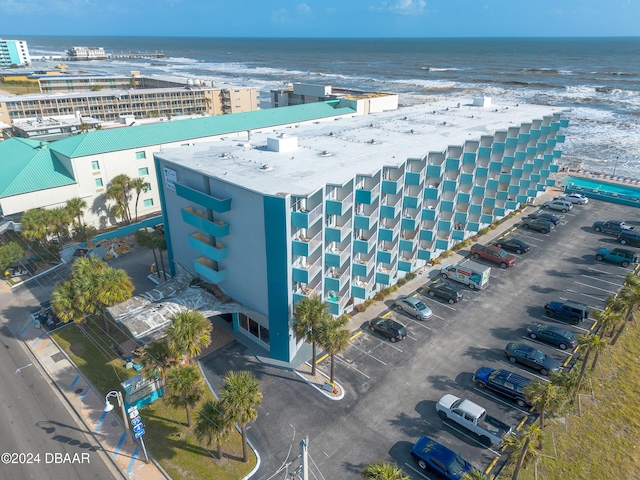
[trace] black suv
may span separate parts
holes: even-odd
[[[521,220],[520,224],[523,228],[536,230],[544,234],[548,233],[555,229],[553,222],[544,219],[538,218],[530,218],[528,217]]]
[[[528,378],[506,370],[498,370],[488,367],[481,367],[475,373],[473,379],[477,387],[481,389],[487,388],[492,390],[512,399],[521,407],[529,407],[531,406],[527,400],[525,394],[525,387],[533,381]]]
[[[432,297],[436,296],[448,301],[448,303],[453,304],[458,302],[463,298],[463,293],[459,290],[447,282],[443,281],[437,281],[426,287],[429,295]]]
[[[560,222],[560,218],[550,213],[542,212],[537,212],[539,213],[529,214],[526,218],[547,220],[551,222],[555,225],[558,225]]]
[[[632,230],[623,230],[617,235],[617,239],[619,243],[623,245],[627,245],[635,247],[640,247],[640,231]]]
[[[378,318],[369,322],[369,328],[373,331],[377,332],[387,338],[392,342],[404,339],[406,336],[406,327],[395,321],[390,319]]]

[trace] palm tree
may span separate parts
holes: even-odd
[[[612,308],[616,311],[624,314],[624,321],[621,325],[611,343],[611,345],[615,345],[624,330],[626,323],[634,319],[640,310],[640,279],[635,273],[631,272],[626,277],[624,285],[612,303]]]
[[[203,442],[206,447],[210,447],[214,442],[217,446],[217,456],[220,461],[223,455],[222,448],[222,443],[228,438],[232,431],[234,423],[230,423],[226,417],[221,405],[219,401],[208,401],[203,404],[201,409],[198,413],[198,417],[194,431],[195,436],[199,441]]]
[[[191,427],[190,408],[193,408],[202,397],[204,393],[204,382],[196,365],[190,365],[186,366],[180,366],[169,371],[167,381],[166,392],[163,398],[167,404],[174,408],[179,408],[184,407],[186,411],[187,423],[187,427]]]
[[[22,228],[21,235],[29,242],[45,240],[48,234],[49,225],[48,218],[48,212],[43,208],[37,207],[39,208],[30,209],[23,213],[20,220]]]
[[[128,185],[131,189],[135,190],[135,195],[136,193],[135,200],[134,208],[135,216],[135,221],[137,224],[138,218],[138,206],[139,198],[142,192],[150,188],[150,184],[140,177],[138,177],[131,180]]]
[[[366,465],[362,472],[362,478],[369,480],[409,480],[408,476],[404,475],[402,469],[395,464],[385,461],[379,461],[381,462]]]
[[[111,212],[114,217],[121,217],[123,221],[130,223],[131,221],[131,215],[129,209],[129,186],[131,179],[125,174],[121,174],[114,177],[108,187],[105,193],[105,199],[115,201],[115,205],[111,208]]]
[[[82,322],[86,315],[84,311],[79,305],[76,300],[76,292],[71,281],[67,281],[57,284],[52,294],[51,305],[53,313],[65,323],[72,321],[78,323]]]
[[[294,307],[294,315],[295,319],[294,328],[295,333],[298,338],[304,338],[305,341],[312,344],[312,369],[311,374],[313,377],[316,373],[316,349],[318,337],[318,326],[323,317],[327,312],[327,306],[318,295],[310,298],[306,297],[300,300]]]
[[[172,324],[167,328],[166,333],[173,351],[181,355],[185,355],[189,364],[192,358],[200,354],[202,348],[207,347],[211,342],[211,338],[212,324],[199,310],[188,310],[177,314],[171,318]]]
[[[609,331],[613,334],[613,332],[624,320],[621,314],[610,308],[605,307],[605,310],[597,310],[593,312],[593,316],[597,321],[599,326],[597,335],[601,338],[603,338],[606,332]],[[613,299],[613,297],[609,297],[607,300],[609,303],[609,299]]]
[[[592,352],[596,352],[598,354],[606,348],[606,344],[603,339],[602,339],[596,335],[589,334],[585,334],[578,337],[578,344],[581,349],[584,349],[585,353],[583,358],[579,376],[577,382],[576,393],[576,397],[580,389],[587,367],[589,358]],[[592,371],[594,369],[598,358],[597,354],[592,365]]]
[[[539,426],[531,424],[522,431],[522,435],[518,437],[515,433],[506,437],[504,441],[505,446],[510,449],[513,455],[517,455],[518,459],[513,473],[512,480],[517,480],[522,467],[526,465],[530,459],[540,456],[534,446],[535,443],[541,441],[542,432]]]
[[[485,476],[482,472],[475,468],[472,468],[470,471],[466,472],[462,475],[461,480],[486,480]]]
[[[259,383],[257,379],[251,372],[245,371],[230,371],[226,375],[220,388],[220,400],[222,407],[229,422],[239,424],[241,428],[243,451],[243,462],[248,462],[247,439],[247,431],[246,427],[248,423],[257,419],[258,413],[256,407],[260,406],[262,402],[262,394],[259,388]]]
[[[163,273],[164,280],[167,280],[167,276],[166,271],[164,264],[163,256],[162,252],[167,250],[166,239],[163,227],[159,227],[154,229],[150,234],[149,239],[149,248],[158,249],[158,253],[160,258],[160,262]]]
[[[88,208],[85,200],[79,197],[76,197],[71,199],[66,202],[66,208],[69,214],[74,220],[74,224],[77,228],[84,224],[83,219],[84,209]]]
[[[330,355],[331,362],[330,373],[330,382],[334,384],[334,356],[347,348],[349,341],[350,331],[345,327],[349,320],[349,316],[343,315],[334,320],[330,314],[325,314],[318,325],[318,342],[323,349]]]
[[[134,287],[132,281],[124,269],[115,269],[109,267],[96,277],[94,282],[95,286],[95,293],[96,309],[100,311],[105,321],[105,332],[109,335],[109,327],[108,318],[106,310],[107,308],[118,304],[132,297]]]
[[[529,403],[539,412],[540,428],[544,428],[544,418],[546,412],[553,412],[557,410],[566,398],[562,388],[550,382],[533,381],[525,387],[525,395]],[[542,444],[539,448],[542,449]]]
[[[166,339],[162,339],[146,345],[139,351],[140,360],[145,369],[144,372],[145,376],[154,378],[159,373],[162,379],[163,385],[166,385],[167,379],[166,377],[167,371],[177,365],[177,361]]]

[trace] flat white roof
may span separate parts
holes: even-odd
[[[422,158],[430,152],[443,152],[448,146],[463,146],[466,140],[480,140],[481,136],[495,133],[566,110],[558,107],[534,105],[502,105],[494,103],[490,108],[472,106],[472,99],[442,101],[401,108],[393,111],[353,117],[332,119],[301,125],[266,129],[258,133],[252,132],[249,141],[230,138],[184,147],[166,148],[156,154],[159,158],[248,189],[269,195],[292,194],[302,196],[311,194],[325,184],[343,184],[358,174],[372,174],[384,166],[399,166],[408,158]],[[280,133],[297,137],[299,146],[296,151],[278,152],[267,150],[267,138],[275,138]]]

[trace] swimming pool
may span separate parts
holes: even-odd
[[[581,193],[591,198],[638,207],[640,207],[640,188],[624,185],[606,182],[594,179],[567,176],[562,182],[566,193]]]

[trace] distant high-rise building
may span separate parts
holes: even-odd
[[[29,65],[31,61],[26,41],[20,40],[8,40],[0,39],[0,67],[9,67],[13,65]]]

